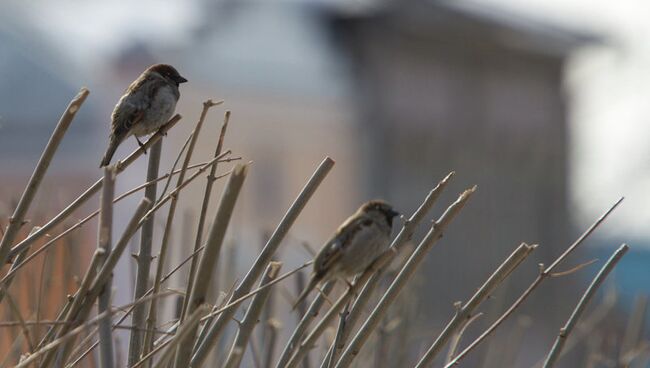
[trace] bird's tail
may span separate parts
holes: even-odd
[[[322,277],[317,277],[317,275],[312,275],[308,284],[298,297],[294,304],[291,310],[295,310],[298,305],[302,302],[315,287],[321,281]]]
[[[113,135],[112,135],[109,141],[109,144],[106,151],[100,164],[100,168],[109,165],[112,158],[116,150],[120,143],[119,139]]]

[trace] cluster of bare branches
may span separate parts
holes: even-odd
[[[226,368],[242,367],[246,351],[252,351],[249,366],[282,368],[309,367],[317,351],[321,351],[319,367],[324,368],[349,368],[365,346],[379,330],[398,298],[434,246],[477,191],[475,186],[463,191],[430,225],[422,225],[453,176],[449,173],[426,196],[410,217],[402,219],[401,228],[388,250],[350,284],[337,288],[333,281],[323,285],[309,305],[299,305],[300,317],[294,329],[286,329],[287,341],[283,344],[281,331],[289,322],[280,321],[271,301],[274,295],[284,295],[288,300],[298,295],[273,286],[294,276],[299,289],[305,285],[302,270],[310,266],[310,262],[281,274],[282,263],[276,260],[278,250],[303,210],[335,164],[328,156],[319,164],[271,234],[247,272],[232,288],[220,294],[213,291],[226,283],[217,284],[214,275],[224,253],[225,235],[249,170],[249,164],[241,164],[224,145],[230,114],[226,111],[213,156],[205,162],[192,163],[193,153],[209,110],[222,102],[206,101],[199,119],[169,172],[159,174],[162,138],[182,118],[177,114],[141,147],[114,165],[105,167],[101,178],[54,216],[24,235],[29,209],[62,139],[89,92],[83,89],[71,102],[58,123],[3,233],[0,243],[0,265],[8,265],[0,282],[0,300],[12,313],[14,320],[3,322],[0,327],[17,327],[21,332],[1,366],[33,367],[72,367],[97,363],[102,367],[114,367],[123,364],[116,357],[116,330],[125,329],[129,332],[127,367],[190,367],[213,366],[219,362]],[[514,249],[466,302],[456,302],[456,311],[442,331],[430,335],[430,346],[411,365],[420,368],[434,366],[452,367],[460,362],[509,318],[546,279],[566,275],[583,268],[587,263],[566,271],[557,271],[567,257],[577,249],[620,203],[620,199],[548,266],[538,265],[539,274],[513,303],[466,347],[461,348],[461,338],[468,325],[481,315],[480,307],[538,246],[523,243]],[[95,251],[73,293],[59,306],[56,319],[32,321],[15,301],[10,292],[12,281],[41,255],[58,246],[94,217],[98,217],[97,243]],[[203,173],[208,173],[192,248],[182,262],[169,265],[171,236],[183,190]],[[587,331],[579,320],[589,301],[628,248],[624,243],[607,260],[579,300],[548,354],[538,366],[551,367],[576,344],[569,336]],[[135,255],[136,271],[133,300],[124,306],[112,303],[113,271],[138,230],[140,234],[139,249]],[[625,349],[617,361],[629,363],[648,348],[638,344],[647,301],[641,298],[625,335]],[[115,178],[149,149],[146,182],[119,196],[115,196]],[[113,204],[144,190],[144,195],[125,228],[118,234],[113,234]],[[170,295],[181,295],[183,303],[175,319],[160,321],[162,305]],[[66,224],[73,213],[99,193],[99,209],[71,225]],[[184,290],[171,290],[164,284],[180,269],[188,269]],[[160,244],[154,244],[154,221],[165,204],[167,209]],[[219,201],[212,200],[213,184],[218,178],[225,181]],[[255,343],[253,331],[263,329],[263,352]],[[415,242],[416,229],[428,226],[427,234]],[[210,204],[218,208],[210,223],[207,218]],[[220,175],[218,168],[229,162],[236,162]],[[592,316],[589,320],[592,325],[602,321]],[[237,312],[245,310],[241,319],[236,320]],[[157,183],[164,184],[161,195]],[[389,285],[382,290],[380,282]],[[236,331],[230,331],[235,321]]]

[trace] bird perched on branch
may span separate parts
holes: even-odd
[[[387,202],[380,200],[372,200],[365,203],[339,227],[334,235],[321,249],[314,259],[313,270],[310,280],[307,286],[302,292],[295,303],[294,308],[320,283],[335,279],[344,279],[347,283],[347,278],[355,275],[363,271],[384,251],[389,248],[393,217],[400,215]]]
[[[139,146],[144,146],[138,137],[150,134],[157,130],[170,119],[175,110],[176,104],[180,96],[179,89],[179,84],[187,82],[185,78],[181,76],[175,68],[166,64],[155,64],[146,69],[127,89],[116,105],[111,115],[111,130],[108,147],[99,167],[108,165],[119,144],[131,135],[135,136]]]

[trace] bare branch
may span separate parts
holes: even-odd
[[[507,277],[528,257],[532,251],[536,249],[537,245],[530,245],[522,243],[497,269],[479,289],[466,304],[461,307],[417,364],[416,368],[428,367],[437,355],[452,337],[473,315],[475,311],[482,302],[486,300]]]
[[[543,368],[549,368],[553,367],[559,356],[567,337],[572,331],[585,308],[587,304],[608,275],[628,250],[630,248],[624,243],[614,252],[610,258],[601,269],[582,296],[565,325],[561,328],[559,333],[551,350],[548,355]]]
[[[21,314],[20,309],[13,298],[10,293],[6,293],[6,299],[11,310],[11,311],[18,320],[21,331],[29,347],[29,351],[32,352],[34,351],[34,348],[29,330]]]
[[[334,165],[334,161],[327,156],[321,163],[302,190],[281,221],[269,239],[253,265],[236,289],[230,300],[235,300],[239,298],[250,290],[255,282],[260,276],[266,266],[271,260],[277,249],[291,227],[309,200],[325,177]],[[200,366],[208,354],[210,348],[220,337],[226,325],[231,319],[235,312],[235,308],[227,312],[220,315],[217,320],[209,326],[205,338],[199,342],[191,362],[191,366]]]
[[[83,193],[63,210],[48,222],[40,227],[38,231],[28,237],[13,247],[9,253],[10,258],[14,256],[37,240],[46,235],[49,230],[70,216],[71,213],[91,198],[102,186],[103,178],[100,178]],[[162,138],[182,117],[178,114],[173,117],[145,142],[143,146],[139,148],[131,154],[123,161],[118,162],[116,165],[117,170],[116,174],[120,173],[142,155],[143,152],[151,147],[156,142]]]
[[[208,176],[197,227],[194,248],[194,252],[201,246],[204,227],[213,186],[215,180],[216,180],[215,176],[217,165],[212,167]],[[214,157],[219,157],[223,148],[223,144],[230,117],[230,111],[226,111],[224,117],[223,123],[218,140],[217,146],[215,152]],[[198,262],[198,258],[193,258],[190,267],[187,285],[186,288],[186,293],[188,296],[191,291]],[[188,299],[184,297],[181,313],[181,320],[184,318],[187,308]]]
[[[96,324],[107,315],[115,313],[113,309],[109,310],[109,311],[102,313],[71,330],[55,340],[49,343],[27,357],[13,368],[24,368],[28,367],[33,363],[49,352],[54,351],[62,344],[66,343],[75,338],[80,333],[90,326]],[[157,298],[169,295],[171,293],[161,292],[159,294],[143,298],[136,302],[127,304],[115,309],[124,309],[136,304],[146,302],[153,298]]]
[[[140,218],[146,210],[150,203],[146,198],[143,198],[136,210],[114,250],[105,261],[98,272],[94,272],[102,262],[102,248],[97,249],[93,258],[91,265],[82,282],[71,305],[67,310],[64,320],[70,322],[61,326],[56,335],[57,339],[61,337],[71,329],[82,323],[87,317],[94,302],[106,285],[111,276],[113,270],[127,245],[129,240],[137,230]],[[40,366],[47,367],[54,357],[55,351],[53,350],[46,354]],[[68,342],[62,354],[62,362],[68,355],[72,345]],[[149,300],[146,297],[139,300]],[[136,305],[140,303],[136,302],[131,305]]]
[[[29,247],[28,247],[17,255],[9,271],[5,277],[3,282],[0,282],[0,303],[3,299],[4,293],[8,291],[11,284],[15,275],[15,271],[20,263],[21,264],[28,255]],[[30,232],[30,234],[38,231],[38,227],[34,227]]]
[[[191,345],[194,337],[195,331],[203,315],[208,312],[209,308],[206,304],[194,309],[188,317],[175,336],[171,340],[162,356],[154,367],[157,368],[166,368],[172,358],[175,351],[184,344]]]
[[[456,352],[461,340],[462,336],[469,325],[471,324],[483,314],[481,313],[476,313],[469,318],[460,328],[457,332],[456,331],[451,339],[450,345],[448,350],[445,364],[452,360]]]
[[[138,253],[136,257],[136,276],[134,288],[134,295],[133,299],[137,300],[143,296],[148,287],[152,257],[153,236],[154,228],[154,215],[151,215],[142,222],[140,236],[140,243]],[[131,366],[138,360],[142,351],[142,342],[145,326],[145,317],[146,304],[139,304],[134,307],[132,318],[132,323],[137,329],[131,331],[129,340],[128,361],[128,365]],[[147,173],[146,179],[148,183],[158,177],[162,148],[162,139],[152,146],[148,160]],[[156,202],[157,190],[157,184],[146,187],[144,198],[151,203]]]
[[[75,230],[78,229],[90,220],[99,214],[99,210],[95,211],[64,231],[51,239],[38,249],[25,258],[20,262],[14,261],[12,267],[8,273],[0,280],[0,284],[5,284],[8,278],[13,277],[17,271],[43,252],[50,248],[54,243]],[[148,187],[170,176],[166,174],[156,179],[151,181],[150,181],[132,189],[115,198],[113,204],[140,190]],[[199,171],[204,171],[208,166],[209,168],[212,161],[209,161],[190,166],[193,168],[199,167]],[[231,170],[223,174],[216,176],[215,179],[220,179],[229,176],[231,172]],[[221,159],[216,162],[223,162],[230,159]],[[31,231],[34,232],[41,228],[36,227]],[[151,156],[156,148],[154,147],[150,150],[152,151]],[[172,174],[176,174],[180,171],[177,171]],[[241,158],[233,158],[238,160]],[[192,177],[195,177],[193,173]]]
[[[98,228],[98,249],[104,250],[100,254],[99,268],[104,264],[111,251],[112,241],[113,207],[113,202],[115,182],[115,171],[113,166],[105,166],[102,191],[100,198],[100,212]],[[112,327],[111,316],[109,312],[104,319],[100,320],[99,325],[100,361],[103,368],[114,367]],[[102,289],[98,297],[98,314],[110,311],[111,287],[111,277],[109,277]]]
[[[321,292],[317,293],[314,299],[308,309],[303,315],[284,348],[280,358],[275,367],[277,368],[281,368],[285,366],[291,357],[292,353],[299,344],[304,334],[313,320],[317,317],[322,306],[325,302],[327,297],[332,291],[335,285],[335,281],[329,281],[323,285]]]
[[[516,310],[538,286],[539,284],[551,274],[552,270],[585,240],[609,215],[622,201],[622,197],[602,215],[572,244],[548,267],[544,269],[543,265],[540,265],[540,274],[510,307],[487,329],[459,354],[455,358],[446,368],[457,363],[465,357],[468,353],[482,342]]]
[[[246,177],[247,173],[247,166],[241,165],[237,165],[233,170],[233,172],[224,190],[207,239],[205,248],[198,266],[195,279],[189,297],[187,313],[192,314],[201,305],[205,302],[208,288],[210,284],[213,269],[218,259],[228,225],[241,188]],[[179,345],[175,362],[175,367],[188,367],[191,356],[193,343],[195,338],[196,328],[191,332],[191,336],[186,344]],[[182,329],[183,323],[180,324]]]
[[[594,259],[580,264],[569,269],[569,270],[551,273],[548,275],[551,277],[561,277],[566,276],[579,271],[584,268],[598,261],[598,259]]]
[[[268,288],[259,293],[253,298],[243,319],[239,326],[239,329],[227,358],[224,368],[237,368],[241,363],[242,358],[248,344],[251,335],[254,328],[257,324],[261,313],[270,293],[271,289]],[[270,262],[261,281],[260,286],[265,285],[275,279],[280,269],[282,264],[278,262]]]

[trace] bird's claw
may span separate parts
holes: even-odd
[[[138,144],[143,151],[143,152],[146,156],[147,152],[144,145],[138,138],[139,137],[135,137]]]

